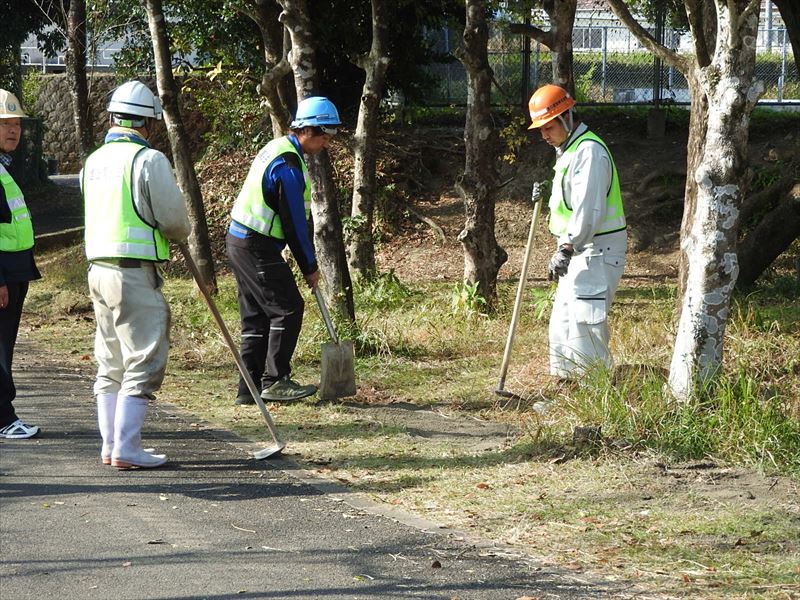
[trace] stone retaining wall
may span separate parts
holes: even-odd
[[[77,173],[82,167],[78,141],[74,129],[72,103],[68,83],[64,74],[42,75],[38,97],[32,112],[43,120],[44,126],[42,149],[44,159],[56,159],[59,174]],[[109,94],[122,82],[117,76],[108,74],[96,74],[89,77],[90,101],[95,144],[99,146],[102,142],[108,127],[108,114],[105,110]],[[203,136],[209,127],[207,120],[195,109],[196,104],[191,96],[182,96],[184,122],[192,124],[187,129],[193,154],[198,157],[204,148]],[[151,144],[171,157],[168,139],[163,121],[157,122],[150,139]],[[141,78],[154,92],[156,89],[155,79]]]

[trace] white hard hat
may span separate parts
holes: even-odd
[[[20,103],[17,97],[12,93],[4,89],[0,89],[0,119],[15,118],[22,118],[27,116],[23,111]]]
[[[162,108],[158,97],[144,84],[138,81],[129,81],[116,88],[112,94],[106,110],[110,113],[132,115],[154,118],[158,120],[162,119]]]

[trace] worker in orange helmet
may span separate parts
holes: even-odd
[[[550,374],[563,378],[572,378],[596,367],[613,367],[609,344],[608,314],[623,272],[627,242],[626,222],[617,170],[607,144],[576,117],[574,100],[561,86],[544,85],[530,97],[529,109],[532,122],[529,129],[538,129],[546,142],[555,148],[557,157],[550,201],[549,229],[556,239],[556,248],[548,267],[549,279],[558,282],[549,327]]]

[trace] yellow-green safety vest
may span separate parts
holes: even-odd
[[[618,173],[610,152],[604,142],[596,135],[590,131],[586,131],[571,144],[558,159],[554,166],[555,174],[549,204],[550,211],[549,228],[552,234],[559,237],[566,233],[572,213],[572,208],[568,206],[564,197],[563,186],[564,178],[580,144],[590,140],[601,144],[608,154],[612,170],[612,177],[607,196],[606,218],[601,224],[599,230],[595,235],[601,235],[626,229],[626,223],[623,206]]]
[[[34,244],[34,234],[30,214],[24,199],[23,193],[6,169],[0,164],[0,184],[2,185],[11,214],[11,223],[0,223],[0,251],[15,252],[26,250],[32,248]]]
[[[231,216],[233,220],[263,235],[283,240],[285,236],[279,215],[268,206],[263,195],[262,181],[265,173],[270,164],[282,154],[291,153],[295,154],[299,159],[305,182],[304,195],[305,217],[309,219],[311,208],[311,181],[305,161],[292,142],[288,137],[284,136],[273,140],[266,144],[259,152],[255,158],[242,188],[235,201]]]
[[[138,213],[133,200],[133,185],[132,174],[134,158],[147,147],[133,141],[114,141],[105,144],[88,157],[83,172],[83,192],[85,208],[85,233],[86,255],[88,260],[107,258],[129,258],[153,261],[164,261],[169,259],[169,243],[153,224],[146,222]]]

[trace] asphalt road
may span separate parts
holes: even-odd
[[[400,513],[376,514],[367,500],[332,486],[315,486],[293,475],[299,467],[284,457],[257,462],[248,455],[253,446],[226,432],[197,426],[169,406],[157,405],[150,411],[144,433],[145,444],[169,454],[169,464],[157,470],[121,471],[101,464],[90,376],[63,367],[25,341],[18,344],[15,368],[18,399],[14,402],[20,416],[42,427],[43,433],[35,440],[0,440],[0,596],[3,600],[48,599],[220,599],[224,598],[343,599],[423,598],[434,599],[600,598],[613,596],[610,588],[545,568],[505,550],[466,541],[458,533],[409,521]]]
[[[84,222],[83,205],[81,197],[79,180],[77,175],[55,175],[49,177],[51,185],[41,187],[34,190],[25,190],[26,201],[30,209],[36,237],[83,226]]]

